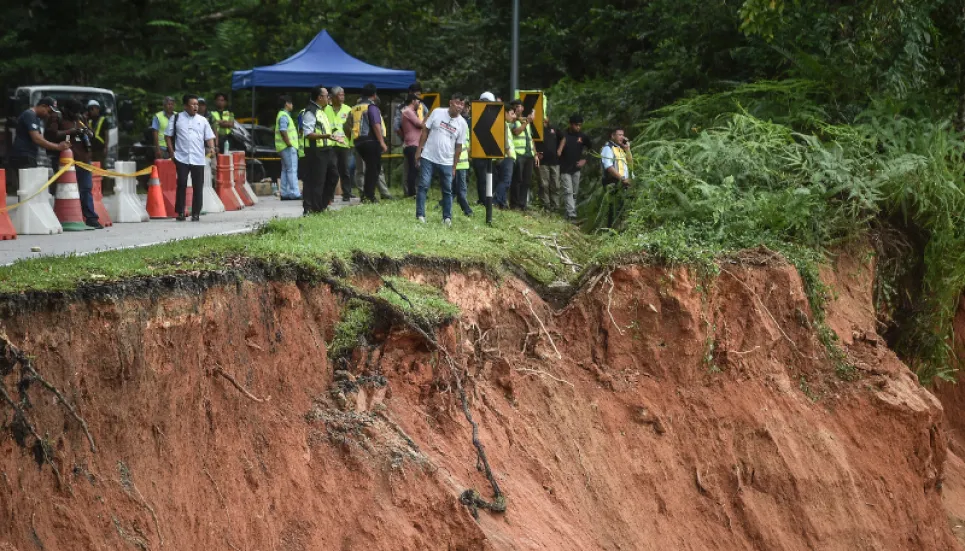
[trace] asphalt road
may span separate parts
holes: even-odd
[[[20,235],[14,240],[0,241],[0,265],[12,263],[18,260],[47,255],[88,254],[101,251],[146,246],[181,239],[212,235],[219,235],[249,232],[261,224],[275,218],[289,218],[301,216],[303,209],[300,201],[281,201],[275,196],[261,196],[258,204],[239,211],[203,215],[200,222],[177,222],[173,219],[153,220],[143,223],[116,224],[102,230],[71,232],[53,235]],[[337,198],[331,208],[340,208],[348,205]],[[7,197],[7,204],[16,203],[16,197]],[[32,247],[39,247],[40,252],[31,252]]]

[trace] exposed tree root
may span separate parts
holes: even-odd
[[[558,359],[562,359],[562,356],[545,325],[536,312],[531,301],[528,296],[529,290],[525,289],[521,292],[528,304],[530,311],[537,320],[541,329],[548,339]]]
[[[472,429],[472,442],[477,451],[477,470],[482,471],[492,487],[494,496],[492,502],[486,501],[475,489],[468,489],[461,494],[460,502],[467,506],[474,517],[478,520],[478,509],[482,508],[495,512],[502,513],[506,511],[507,501],[498,484],[492,472],[484,446],[479,437],[479,426],[475,421],[470,410],[468,398],[462,380],[462,373],[446,347],[440,344],[435,337],[417,323],[410,319],[402,313],[396,312],[399,318],[410,328],[416,332],[445,359],[455,384],[463,412]],[[386,287],[411,306],[411,300],[381,275],[370,261],[370,266]],[[359,297],[381,307],[391,306],[371,297]]]
[[[251,400],[260,403],[268,402],[272,397],[268,396],[265,398],[259,398],[248,391],[229,374],[223,370],[220,366],[216,366],[213,371],[227,380],[241,392],[245,396]]]

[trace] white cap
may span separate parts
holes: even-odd
[[[482,101],[488,101],[492,102],[496,101],[495,96],[490,92],[483,92],[485,93],[481,94],[479,99]]]
[[[91,99],[87,104],[87,106],[88,108],[96,106],[96,107],[100,108],[100,105],[98,101]]]

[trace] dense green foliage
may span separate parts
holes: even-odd
[[[916,368],[924,381],[951,374],[953,366],[948,340],[959,294],[965,285],[965,145],[949,124],[911,117],[875,104],[854,115],[837,109],[826,86],[802,81],[760,82],[724,93],[694,97],[657,111],[635,148],[637,185],[626,195],[620,236],[609,243],[602,255],[642,249],[665,261],[695,263],[712,268],[716,257],[761,245],[781,252],[805,270],[833,245],[871,234],[879,246],[879,308],[882,319],[895,327],[893,346]]]

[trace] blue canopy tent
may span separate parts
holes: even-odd
[[[276,64],[233,73],[232,90],[250,89],[266,87],[291,89],[300,88],[310,88],[318,85],[331,86],[340,86],[344,88],[361,88],[371,82],[381,89],[404,90],[417,79],[414,71],[389,69],[372,65],[361,61],[346,53],[332,38],[326,30],[322,30],[305,48],[288,58]]]
[[[261,88],[305,89],[320,85],[329,87],[338,86],[347,89],[359,89],[370,83],[382,90],[404,90],[417,80],[414,71],[383,68],[360,61],[344,51],[326,31],[322,30],[308,45],[290,57],[274,65],[259,67],[250,70],[234,71],[232,78],[232,91],[250,89],[252,93],[252,120],[256,120],[256,89]],[[388,170],[391,175],[391,159]],[[254,136],[254,121],[251,129]],[[389,143],[391,155],[391,139]]]

